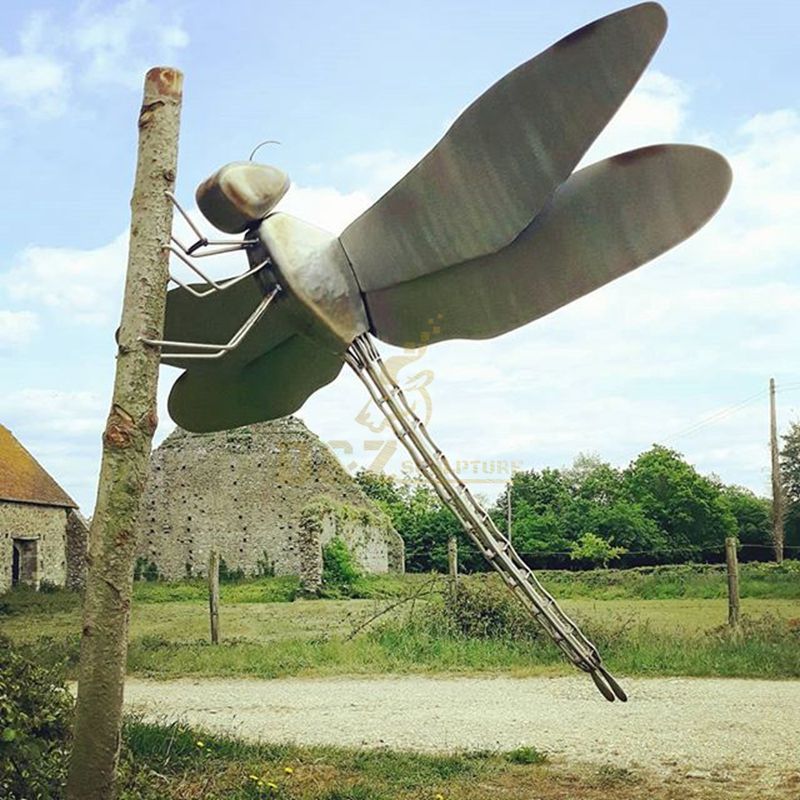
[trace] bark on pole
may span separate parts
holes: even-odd
[[[103,437],[103,451],[96,504],[89,535],[77,704],[73,748],[67,785],[67,800],[107,800],[113,797],[119,746],[138,509],[147,474],[152,440],[157,423],[156,396],[159,365],[159,350],[143,344],[141,338],[162,339],[169,263],[166,246],[171,233],[172,207],[164,192],[173,189],[176,175],[179,125],[183,77],[178,70],[158,66],[147,72],[139,121],[138,161],[131,205],[131,224],[128,266],[118,343],[117,365],[111,408]]]

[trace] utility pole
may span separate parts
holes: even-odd
[[[512,539],[512,497],[513,475],[509,482],[507,492],[507,538],[510,543]]]
[[[783,488],[781,476],[777,434],[775,387],[775,380],[771,377],[770,382],[770,432],[771,454],[772,490],[773,499],[772,508],[772,533],[776,563],[782,563],[784,546],[784,501]]]
[[[103,449],[96,504],[89,533],[76,716],[66,796],[70,800],[111,800],[114,796],[120,737],[137,520],[157,421],[156,395],[160,355],[158,349],[143,343],[142,338],[162,340],[168,276],[168,246],[172,225],[172,205],[164,192],[174,190],[183,77],[179,71],[164,66],[150,69],[145,77],[143,103],[138,117],[139,139],[136,174],[131,206],[130,242],[112,402],[103,437]]]

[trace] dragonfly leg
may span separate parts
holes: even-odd
[[[179,341],[169,340],[140,339],[143,343],[155,347],[190,351],[185,353],[181,352],[162,354],[162,360],[166,356],[172,360],[199,359],[210,360],[217,359],[236,349],[247,334],[262,317],[273,300],[280,291],[280,286],[275,286],[263,299],[228,342],[223,344]]]
[[[372,399],[387,419],[393,432],[409,453],[420,472],[429,482],[446,507],[452,511],[466,532],[512,591],[572,663],[590,674],[603,696],[610,701],[627,699],[623,690],[605,668],[597,649],[558,605],[517,552],[506,535],[499,530],[492,519],[458,476],[443,453],[434,443],[421,420],[415,414],[402,391],[386,368],[369,334],[362,334],[354,340],[345,354],[345,360],[366,387]]]

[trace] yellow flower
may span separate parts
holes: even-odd
[[[205,746],[203,741],[199,740],[197,742],[196,740],[196,745],[198,748],[202,748]]]
[[[256,781],[260,780],[259,779],[258,776],[254,775],[255,774],[251,774],[248,776],[251,780]]]
[[[437,793],[434,798],[434,800],[444,800],[444,796],[440,793]]]
[[[270,789],[277,789],[278,787],[276,783],[272,782],[268,782],[267,785]]]
[[[288,775],[292,775],[294,771],[294,770],[291,766],[288,766],[284,767],[284,772]]]

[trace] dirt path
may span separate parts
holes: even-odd
[[[794,769],[800,733],[800,681],[785,682],[702,679],[627,679],[624,683],[632,699],[626,704],[605,702],[587,678],[441,678],[393,676],[375,678],[288,679],[270,680],[186,679],[164,682],[129,679],[126,686],[126,704],[154,720],[182,719],[194,725],[255,740],[440,751],[467,749],[513,749],[526,744],[568,759],[651,769],[678,775],[723,781],[733,776],[765,779]]]

